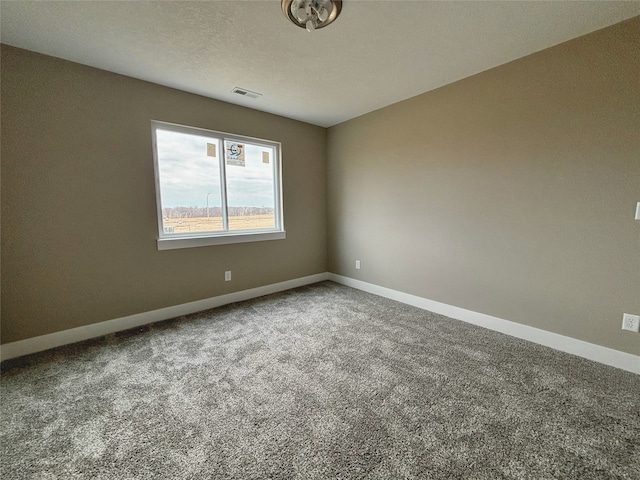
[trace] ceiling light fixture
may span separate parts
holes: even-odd
[[[334,21],[340,13],[342,8],[342,1],[338,0],[282,0],[281,7],[284,15],[294,24],[311,32],[317,29],[325,27]]]

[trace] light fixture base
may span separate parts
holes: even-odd
[[[285,17],[295,25],[310,31],[323,28],[332,23],[340,15],[342,8],[342,0],[282,0],[281,5],[282,11]]]

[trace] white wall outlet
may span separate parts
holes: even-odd
[[[361,267],[360,260],[356,260],[355,263],[355,267],[356,269],[360,269]]]
[[[225,271],[225,281],[231,281],[231,271]]]
[[[636,315],[628,314],[624,313],[623,316],[623,320],[622,329],[638,333],[640,330],[640,316]]]
[[[637,203],[637,204],[635,216],[635,220],[640,220],[640,202]]]

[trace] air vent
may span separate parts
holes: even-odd
[[[258,97],[262,96],[262,94],[245,89],[237,87],[236,87],[231,91],[234,93],[250,98],[258,98]]]

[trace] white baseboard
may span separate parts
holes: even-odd
[[[426,310],[535,343],[634,373],[640,374],[640,356],[635,355],[601,346],[525,325],[457,307],[376,285],[336,274],[328,273],[328,279],[335,282],[410,305]]]
[[[634,355],[521,324],[394,290],[336,274],[326,272],[219,296],[106,321],[5,344],[0,346],[0,360],[5,360],[137,327],[156,322],[274,293],[325,280],[329,280],[361,290],[479,326],[611,366],[635,373],[640,375],[640,356]]]
[[[217,307],[231,303],[242,301],[322,281],[329,279],[327,272],[322,273],[232,293],[192,302],[92,324],[10,343],[0,345],[0,360],[5,360],[50,349],[133,328]]]

